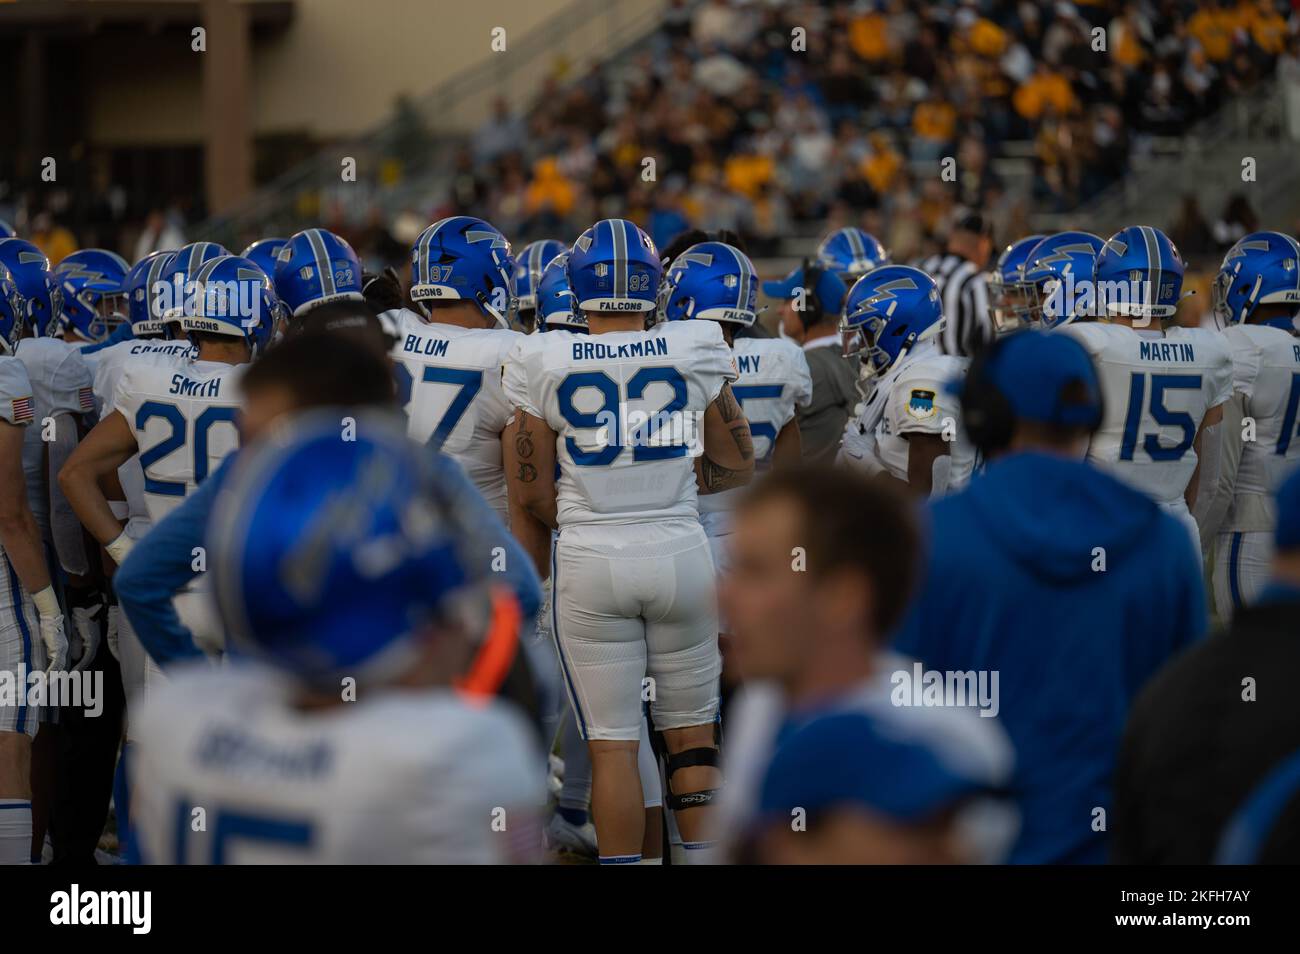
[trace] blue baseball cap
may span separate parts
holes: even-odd
[[[821,269],[814,290],[815,294],[822,306],[824,315],[836,316],[840,313],[848,289],[842,280],[833,271]],[[805,268],[801,265],[783,279],[762,282],[763,293],[770,298],[790,300],[795,297],[798,288],[807,288],[805,282]]]
[[[985,754],[955,760],[932,746],[899,735],[897,727],[879,725],[877,719],[864,712],[849,711],[825,715],[789,734],[776,750],[759,786],[758,811],[765,818],[789,818],[791,809],[799,806],[810,812],[854,805],[901,823],[917,823],[974,797],[995,797],[1006,765]]]
[[[1300,470],[1296,470],[1279,488],[1276,496],[1277,518],[1275,533],[1275,545],[1277,550],[1300,549]]]
[[[1027,329],[1010,334],[993,345],[985,369],[986,379],[1008,400],[1015,418],[1057,425],[1094,427],[1100,423],[1103,411],[1100,384],[1095,366],[1083,345],[1069,335],[1038,329]],[[1083,383],[1082,399],[1067,400],[1067,389],[1078,383]],[[949,388],[958,394],[965,384],[959,379]]]

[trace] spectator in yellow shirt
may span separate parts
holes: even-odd
[[[1037,66],[1035,73],[1018,88],[1013,96],[1013,105],[1017,113],[1028,121],[1037,121],[1050,109],[1057,115],[1068,115],[1078,108],[1078,101],[1067,80],[1044,63]]]
[[[1190,19],[1187,26],[1188,31],[1201,45],[1210,61],[1218,63],[1226,61],[1232,53],[1233,34],[1239,24],[1237,14],[1227,8],[1218,0],[1208,0],[1207,5],[1200,8]]]

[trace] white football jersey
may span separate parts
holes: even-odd
[[[782,339],[736,338],[732,347],[738,377],[731,389],[750,426],[757,468],[761,471],[769,465],[778,433],[795,417],[796,409],[810,403],[812,390],[810,372],[803,350],[792,342]],[[730,510],[743,488],[735,488],[721,493],[699,495],[699,509],[702,514]]]
[[[523,337],[505,365],[504,384],[509,403],[545,421],[557,433],[558,487],[558,522],[561,529],[574,525],[613,525],[698,518],[693,457],[702,451],[704,411],[717,397],[724,383],[738,376],[718,324],[707,320],[662,323],[646,331],[621,331],[588,336],[547,334]]]
[[[410,311],[387,312],[390,329],[397,337],[392,353],[395,363],[406,377],[408,433],[415,441],[432,444],[456,460],[487,500],[505,520],[507,503],[500,437],[512,412],[501,387],[502,365],[515,344],[524,337],[518,332],[494,329],[467,329],[452,325],[426,322]]]
[[[176,670],[133,711],[132,814],[143,861],[159,864],[467,864],[504,862],[524,856],[540,837],[534,818],[545,802],[544,757],[527,722],[504,703],[469,704],[453,691],[370,691],[354,702],[325,711],[295,707],[293,686],[275,671],[247,663],[219,668],[204,666]],[[199,832],[190,821],[201,807],[206,823]]]
[[[135,433],[144,481],[144,500],[151,520],[156,523],[169,513],[239,445],[239,439],[235,421],[241,401],[239,382],[247,366],[196,360],[177,354],[139,354],[123,365],[113,403]]]
[[[1196,468],[1197,456],[1192,443],[1207,411],[1226,402],[1232,391],[1232,359],[1224,336],[1212,330],[1174,326],[1164,331],[1132,328],[1115,323],[1075,322],[1062,329],[1082,343],[1094,359],[1101,384],[1105,417],[1090,444],[1088,459],[1167,507],[1184,510],[1183,495]]]
[[[1225,329],[1224,335],[1230,347],[1233,363],[1233,390],[1245,396],[1244,413],[1255,421],[1255,440],[1241,442],[1241,457],[1235,484],[1236,495],[1273,495],[1284,479],[1300,464],[1300,338],[1281,329],[1262,325],[1238,324]],[[1223,529],[1236,529],[1231,509]]]
[[[908,481],[909,437],[914,434],[949,436],[949,474],[945,493],[960,489],[968,482],[975,465],[975,449],[966,437],[962,425],[959,399],[947,390],[948,383],[964,377],[969,363],[968,358],[941,354],[933,344],[925,343],[905,357],[879,379],[855,420],[850,422],[845,434],[855,428],[873,436],[862,449],[851,445],[847,438],[841,453],[852,467],[852,459],[864,453],[874,456],[877,465],[900,481]]]
[[[93,393],[96,409],[101,418],[113,410],[118,384],[125,365],[140,354],[160,354],[192,358],[197,355],[197,349],[186,341],[159,339],[132,339],[119,342],[101,350],[83,355],[93,374]],[[144,477],[137,453],[118,469],[119,481],[125,494],[128,507],[128,516],[142,530],[150,521],[144,497]]]
[[[33,424],[24,435],[23,463],[32,513],[43,533],[48,535],[50,531],[49,487],[47,482],[45,420],[66,414],[76,416],[94,411],[91,375],[78,346],[58,338],[22,338],[14,354],[24,366],[31,389],[34,417]]]

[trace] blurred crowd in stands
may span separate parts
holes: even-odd
[[[911,0],[824,0],[820,4],[766,0],[673,0],[657,32],[628,55],[614,57],[576,82],[547,81],[532,104],[500,101],[456,156],[445,194],[403,214],[319,209],[315,220],[345,235],[370,260],[404,259],[410,232],[447,213],[481,214],[516,239],[571,236],[596,217],[625,216],[642,223],[659,243],[690,225],[738,231],[757,258],[777,252],[783,238],[852,223],[866,227],[903,259],[934,249],[955,206],[983,209],[997,236],[1028,233],[1027,211],[1069,212],[1124,174],[1135,151],[1156,136],[1177,136],[1227,98],[1248,90],[1283,63],[1300,64],[1299,15],[1285,0],[1076,0],[1072,3],[988,0],[916,3]],[[164,206],[122,210],[121,221],[97,225],[94,239],[129,254],[149,245],[177,245],[186,225]],[[1211,222],[1191,199],[1174,227],[1175,239],[1191,250],[1224,248],[1254,221],[1246,200]],[[1033,175],[1011,188],[998,173],[998,158],[1027,157]],[[956,159],[951,183],[938,175],[944,158]]]

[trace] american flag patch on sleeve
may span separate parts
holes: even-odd
[[[12,413],[14,424],[21,425],[31,423],[34,419],[34,415],[32,399],[29,395],[25,397],[12,399]]]
[[[78,394],[80,409],[84,412],[94,411],[94,405],[93,388],[89,387],[83,387],[78,389]]]

